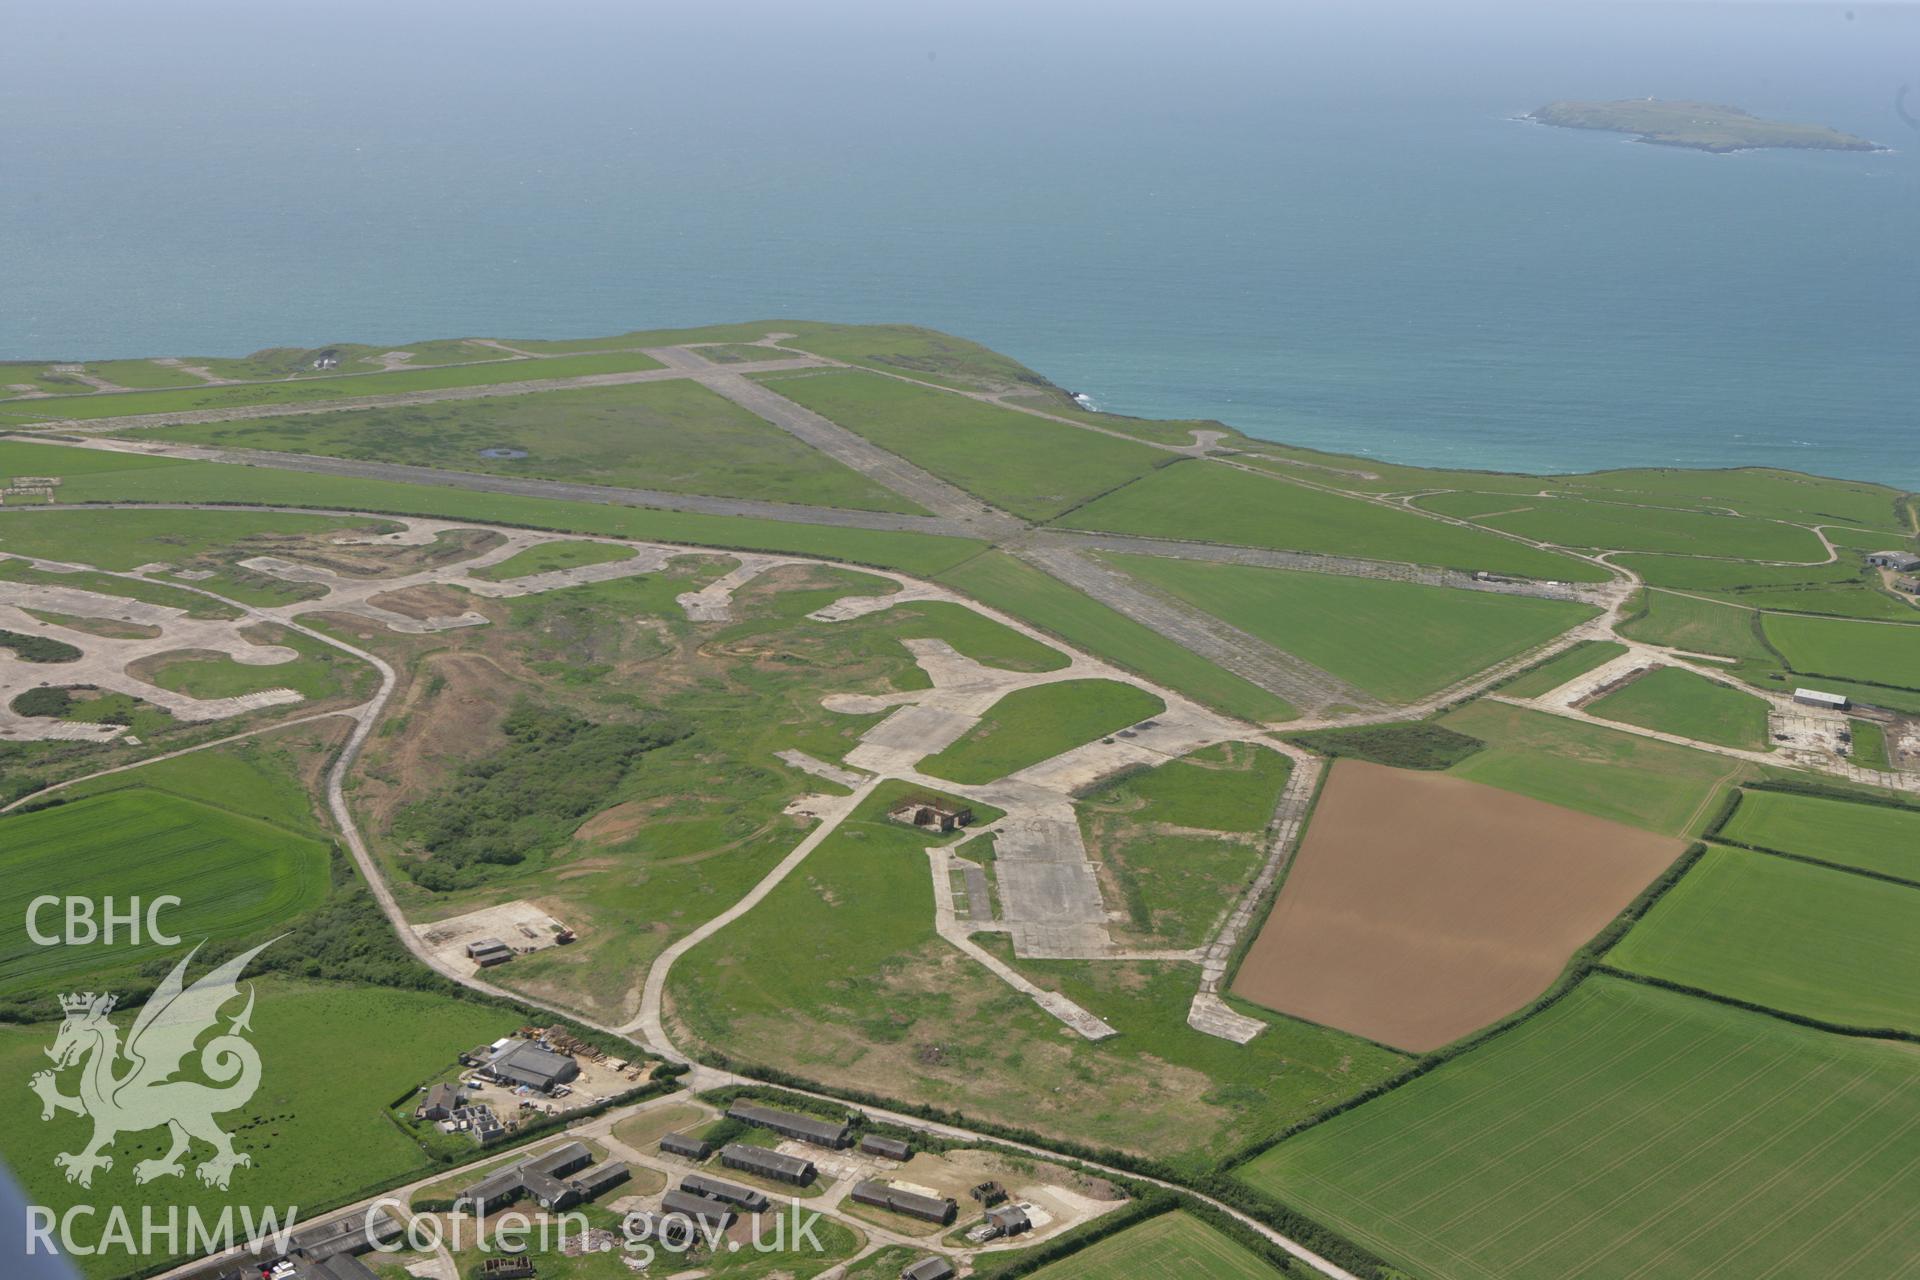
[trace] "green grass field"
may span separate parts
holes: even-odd
[[[1071,661],[1068,655],[962,605],[941,601],[916,601],[894,606],[869,624],[904,639],[932,639],[945,641],[961,654],[986,666],[1028,672],[1043,672],[1061,669]]]
[[[1499,691],[1513,697],[1525,698],[1536,697],[1550,692],[1624,654],[1628,648],[1615,641],[1583,641],[1504,685]]]
[[[975,727],[948,748],[921,761],[920,768],[925,774],[962,783],[991,782],[1081,745],[1093,742],[1165,710],[1160,699],[1134,686],[1107,680],[1071,680],[1014,690],[995,704]]]
[[[1891,768],[1886,732],[1879,722],[1853,718],[1849,723],[1852,742],[1850,756],[1853,762],[1862,768],[1885,771]]]
[[[1765,750],[1769,746],[1767,702],[1751,694],[1678,667],[1660,667],[1590,704],[1586,709],[1593,715],[1710,743],[1751,750]]]
[[[1747,608],[1652,590],[1645,595],[1645,613],[1618,628],[1628,638],[1696,653],[1717,655],[1768,662],[1778,661],[1758,631],[1759,615]]]
[[[1545,642],[1596,614],[1595,608],[1574,602],[1499,595],[1400,582],[1131,555],[1101,557],[1129,574],[1381,698],[1399,702],[1416,700]]]
[[[545,542],[525,549],[502,561],[472,571],[473,577],[496,581],[510,580],[544,573],[602,563],[631,559],[634,553],[632,548],[616,544],[584,541]]]
[[[1628,469],[1549,479],[1547,486],[1562,492],[1615,501],[1707,509],[1733,509],[1748,517],[1784,519],[1800,523],[1843,523],[1890,530],[1905,529],[1894,508],[1900,491],[1881,485],[1765,468],[1739,468],[1711,471],[1684,469]]]
[[[1716,755],[1542,713],[1490,702],[1474,702],[1441,718],[1441,725],[1487,742],[1487,747],[1451,769],[1458,776],[1671,836],[1696,832],[1711,816],[1712,802],[1725,784],[1745,777],[1757,769]]]
[[[1267,1280],[1280,1274],[1251,1252],[1198,1219],[1179,1212],[1163,1214],[1104,1239],[1060,1261],[1045,1266],[1031,1274],[1039,1280]]]
[[[636,353],[608,353],[529,360],[507,360],[443,367],[223,385],[202,384],[171,389],[15,401],[0,405],[0,423],[17,426],[29,423],[185,412],[267,405],[311,404],[348,398],[658,369],[659,363]]]
[[[1903,626],[1770,614],[1765,623],[1767,637],[1786,658],[1793,671],[1804,674],[1866,681],[1909,689],[1920,689],[1920,626]]]
[[[1469,528],[1430,519],[1390,507],[1213,464],[1187,461],[1173,464],[1075,511],[1060,523],[1075,528],[1422,563],[1471,571],[1484,570],[1543,579],[1602,582],[1609,575],[1600,567]]]
[[[1768,588],[1751,588],[1731,595],[1732,600],[1755,608],[1792,613],[1807,613],[1840,617],[1913,623],[1920,622],[1920,613],[1912,605],[1868,583]]]
[[[1417,505],[1446,514],[1463,516],[1489,527],[1557,545],[1602,550],[1627,550],[1766,560],[1814,562],[1824,559],[1826,551],[1813,532],[1786,524],[1649,505],[1629,505],[1572,498],[1519,497],[1511,494],[1457,493],[1419,499]]]
[[[1238,742],[1207,748],[1142,773],[1130,774],[1101,788],[1092,797],[1096,802],[1125,808],[1134,821],[1229,832],[1256,832],[1263,829],[1272,817],[1281,790],[1291,772],[1291,761],[1279,752]]]
[[[1630,554],[1617,557],[1617,562],[1638,574],[1649,586],[1701,592],[1735,594],[1748,590],[1811,587],[1864,586],[1865,576],[1859,563],[1845,559],[1827,564],[1803,565],[1774,565],[1676,555]]]
[[[123,1134],[116,1146],[113,1170],[96,1174],[91,1191],[68,1183],[52,1159],[57,1152],[80,1150],[92,1128],[86,1118],[64,1113],[42,1124],[35,1109],[0,1131],[0,1151],[21,1181],[29,1200],[61,1212],[74,1204],[124,1206],[138,1228],[141,1206],[153,1206],[163,1222],[168,1206],[195,1206],[212,1221],[226,1208],[277,1206],[283,1218],[291,1205],[306,1221],[331,1204],[375,1192],[428,1170],[424,1152],[384,1116],[385,1103],[445,1068],[460,1051],[512,1031],[513,1016],[483,1005],[424,993],[296,982],[269,976],[258,981],[251,1036],[262,1060],[262,1085],[246,1107],[219,1118],[254,1163],[235,1172],[228,1192],[202,1186],[192,1170],[211,1150],[196,1143],[185,1176],[136,1185],[132,1174],[137,1161],[161,1155],[167,1144],[164,1129]],[[55,1024],[0,1027],[0,1073],[22,1083],[48,1064],[42,1050],[54,1040]],[[133,1274],[138,1260],[121,1253],[83,1258],[82,1271],[90,1278]],[[403,1027],[406,1035],[351,1035],[351,1028]],[[352,1037],[353,1071],[340,1070],[341,1045]],[[134,1015],[115,1016],[123,1033]],[[68,1072],[62,1091],[73,1093],[73,1073]],[[88,1230],[102,1229],[97,1216]]]
[[[1911,1048],[1815,1032],[1774,1018],[1620,980],[1597,977],[1519,1027],[1418,1079],[1274,1148],[1239,1171],[1243,1181],[1335,1227],[1405,1270],[1429,1280],[1663,1280],[1667,1277],[1724,1276],[1750,1280],[1899,1274],[1913,1261],[1914,1135],[1920,1128],[1920,1082]]]
[[[994,504],[1031,520],[1049,520],[1166,462],[1167,455],[1152,448],[947,393],[861,372],[837,373],[763,376],[770,388]]]
[[[1230,673],[1081,592],[1004,553],[989,550],[938,576],[940,581],[988,605],[1024,619],[1074,645],[1223,712],[1261,723],[1284,721],[1296,717],[1295,709],[1278,697]]]
[[[466,400],[146,429],[140,435],[185,442],[391,462],[461,471],[922,515],[920,508],[690,379]],[[500,459],[483,456],[483,450],[504,446],[524,450],[527,457]]]
[[[996,390],[1026,386],[1046,388],[1046,380],[1014,359],[971,341],[922,327],[906,325],[834,325],[809,322],[780,322],[763,327],[793,333],[781,344],[846,362],[948,386]]]
[[[205,385],[203,379],[175,367],[159,364],[151,360],[127,359],[128,360],[87,361],[86,368],[89,373],[119,386],[131,389],[160,389],[169,387]]]
[[[246,936],[276,921],[289,920],[324,900],[328,887],[328,846],[256,818],[151,789],[138,787],[0,819],[0,862],[8,873],[0,897],[0,992],[42,991],[51,1006],[57,988],[108,963],[121,968],[166,951],[144,939],[140,945],[42,947],[26,932],[29,899],[46,894],[125,899],[177,895],[182,905],[161,917],[166,929],[189,941]],[[39,920],[42,933],[59,933],[55,911]]]
[[[1920,1032],[1920,942],[1920,889],[1741,849],[1712,848],[1606,957],[1611,965],[1745,1001],[1846,1026]]]
[[[1811,857],[1920,882],[1920,810],[1766,791],[1744,791],[1732,817],[1718,833],[1727,840]]]

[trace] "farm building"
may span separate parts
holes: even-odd
[[[356,1213],[294,1233],[288,1243],[290,1253],[313,1263],[368,1252],[375,1244],[396,1240],[404,1230],[387,1208],[376,1206],[364,1214]]]
[[[921,795],[908,798],[890,810],[888,815],[891,820],[916,827],[948,833],[971,824],[974,816],[970,807],[932,796]]]
[[[1023,1209],[1016,1205],[1005,1205],[988,1211],[986,1218],[988,1226],[993,1229],[993,1235],[997,1237],[1010,1237],[1021,1234],[1030,1229],[1032,1225],[1031,1219]]]
[[[662,1152],[695,1161],[704,1161],[713,1153],[712,1143],[677,1132],[669,1132],[662,1136],[658,1145]]]
[[[630,1171],[624,1162],[610,1161],[605,1163],[593,1165],[573,1178],[572,1183],[584,1200],[593,1200],[629,1179]]]
[[[494,966],[512,959],[515,953],[499,939],[489,938],[467,944],[466,951],[468,958],[474,961],[482,968]]]
[[[1006,1200],[1009,1194],[999,1182],[990,1180],[978,1184],[970,1189],[969,1194],[971,1198],[986,1207],[991,1207]]]
[[[494,1173],[470,1186],[455,1199],[455,1206],[475,1215],[486,1214],[510,1204],[521,1197],[523,1189],[523,1176],[518,1165]]]
[[[765,1211],[770,1203],[766,1195],[753,1188],[700,1174],[688,1174],[681,1180],[681,1189],[711,1199],[725,1202],[754,1213]]]
[[[521,1173],[522,1193],[544,1209],[558,1211],[570,1208],[582,1199],[578,1187],[546,1173],[532,1170]]]
[[[580,1142],[569,1142],[543,1155],[525,1160],[489,1175],[454,1197],[455,1208],[479,1216],[523,1199],[532,1199],[543,1208],[561,1210],[604,1191],[627,1177],[625,1166],[614,1162],[581,1175],[593,1161],[592,1153]],[[610,1171],[617,1170],[617,1176],[610,1176]]]
[[[535,1264],[530,1258],[519,1256],[515,1257],[496,1257],[483,1260],[480,1273],[482,1280],[524,1280],[535,1275]]]
[[[661,1202],[664,1213],[684,1217],[700,1225],[721,1229],[731,1224],[736,1215],[732,1207],[724,1202],[682,1189],[674,1189],[665,1193]]]
[[[842,1149],[850,1143],[852,1127],[844,1121],[834,1122],[760,1106],[737,1099],[728,1109],[727,1116],[761,1127],[767,1128],[784,1136],[831,1149]]]
[[[1850,699],[1844,695],[1805,688],[1795,689],[1794,700],[1803,705],[1830,710],[1847,710],[1850,705]]]
[[[954,1267],[947,1259],[937,1256],[929,1256],[909,1265],[900,1272],[901,1280],[950,1280],[956,1273]]]
[[[858,1149],[863,1153],[897,1161],[905,1161],[911,1156],[911,1147],[906,1141],[869,1134],[864,1136],[859,1140]]]
[[[437,1121],[448,1119],[460,1104],[460,1093],[453,1084],[442,1082],[430,1087],[423,1103],[416,1109],[415,1119]]]
[[[805,1159],[760,1147],[735,1143],[723,1147],[720,1154],[722,1163],[728,1167],[799,1186],[804,1186],[813,1181],[816,1175],[815,1164]]]
[[[572,1057],[552,1052],[526,1040],[513,1040],[503,1049],[495,1053],[482,1069],[502,1083],[510,1085],[522,1085],[547,1093],[577,1078],[580,1072],[578,1064]]]
[[[851,1198],[857,1203],[881,1208],[942,1225],[950,1225],[957,1215],[957,1204],[950,1198],[938,1198],[896,1188],[883,1181],[869,1179],[857,1183],[851,1193]]]
[[[1868,554],[1866,558],[1869,565],[1899,572],[1912,572],[1920,569],[1920,555],[1903,551],[1881,551]]]

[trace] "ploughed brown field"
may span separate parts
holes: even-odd
[[[1571,956],[1680,854],[1683,842],[1447,775],[1346,760],[1335,763],[1276,906],[1248,953],[1231,989],[1235,994],[1266,1007],[1413,1052],[1435,1049],[1524,1006],[1549,987]]]

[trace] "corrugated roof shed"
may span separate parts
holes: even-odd
[[[751,1212],[761,1212],[769,1206],[768,1196],[754,1188],[697,1173],[685,1175],[681,1183],[682,1189],[698,1194],[737,1205]]]
[[[816,1173],[815,1165],[808,1160],[769,1149],[745,1144],[733,1143],[722,1148],[721,1159],[726,1165],[798,1185],[803,1185],[814,1180]]]
[[[773,1109],[738,1099],[729,1107],[728,1115],[797,1139],[836,1149],[846,1146],[850,1140],[851,1126],[844,1122],[832,1122],[809,1116]]]
[[[726,1203],[680,1189],[667,1191],[662,1198],[662,1210],[668,1214],[680,1214],[700,1222],[716,1224],[723,1227],[731,1222],[736,1215],[732,1207]]]
[[[884,1208],[910,1216],[946,1225],[952,1222],[957,1214],[957,1205],[952,1199],[931,1197],[897,1188],[878,1180],[869,1179],[857,1183],[850,1194],[857,1203]]]
[[[659,1144],[660,1151],[694,1160],[704,1160],[712,1154],[713,1148],[711,1143],[677,1132],[669,1132],[661,1137]]]
[[[888,1159],[903,1161],[911,1156],[911,1147],[906,1141],[872,1134],[862,1135],[858,1145],[860,1151]]]
[[[630,1172],[625,1162],[611,1161],[591,1166],[574,1176],[570,1181],[579,1191],[583,1198],[590,1199],[596,1198],[608,1190],[628,1180]]]

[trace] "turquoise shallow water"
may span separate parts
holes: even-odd
[[[180,5],[79,4],[57,22],[13,24],[0,120],[0,357],[239,352],[270,344],[474,333],[539,337],[778,315],[921,322],[989,342],[1118,412],[1221,418],[1255,434],[1407,461],[1513,469],[1765,463],[1920,486],[1915,406],[1920,404],[1920,136],[1895,106],[1901,84],[1920,115],[1920,9],[1865,6],[1562,6],[1450,9],[1183,6],[729,7],[724,16],[628,6],[545,11],[446,5],[275,12],[183,0]],[[1714,99],[1861,132],[1900,149],[1874,156],[1775,152],[1713,157],[1511,121],[1548,98],[1637,94]]]

